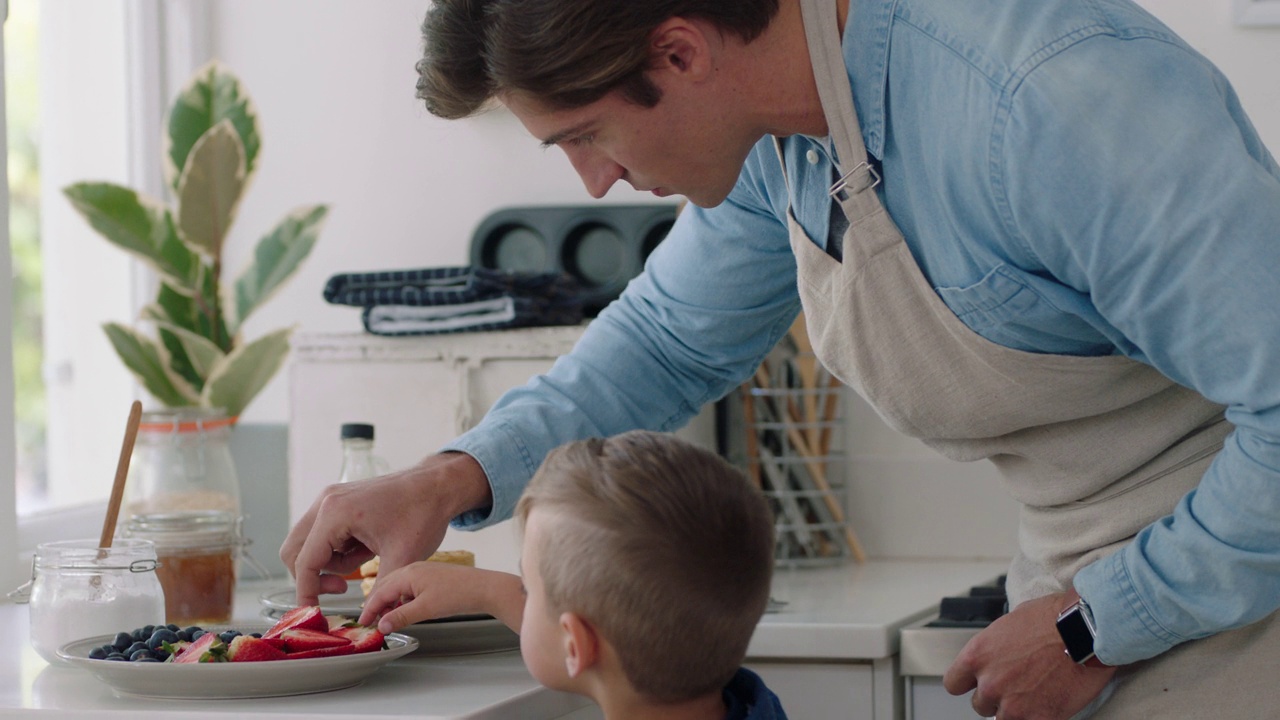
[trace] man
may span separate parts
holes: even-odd
[[[1274,331],[1280,305],[1280,170],[1255,133],[1225,78],[1164,26],[1127,0],[770,0],[615,3],[556,0],[437,0],[428,15],[419,91],[435,114],[462,118],[498,98],[539,141],[562,148],[595,197],[620,180],[658,195],[684,194],[692,203],[637,280],[548,374],[503,397],[480,426],[414,468],[361,486],[330,488],[292,532],[281,553],[296,574],[300,602],[343,585],[320,571],[343,573],[375,551],[396,568],[436,547],[448,520],[472,528],[503,519],[544,453],[565,440],[641,427],[671,429],[749,374],[803,306],[819,357],[837,376],[860,391],[890,424],[958,460],[992,459],[1023,508],[1020,550],[1009,573],[1013,612],[974,638],[945,678],[953,693],[974,689],[974,710],[1002,718],[1065,718],[1102,707],[1096,717],[1261,717],[1280,651],[1280,382],[1280,335]]]

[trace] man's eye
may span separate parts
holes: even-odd
[[[567,140],[566,143],[571,146],[576,147],[584,146],[591,143],[594,139],[594,135],[581,135]]]

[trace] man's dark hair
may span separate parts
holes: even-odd
[[[703,19],[749,43],[761,34],[778,11],[778,0],[434,0],[423,23],[424,54],[418,65],[417,95],[434,115],[452,119],[473,115],[498,93],[515,92],[524,94],[553,109],[570,109],[588,105],[618,88],[626,99],[644,107],[654,107],[660,98],[659,90],[644,74],[653,64],[649,40],[654,29],[671,17]]]

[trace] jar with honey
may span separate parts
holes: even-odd
[[[159,565],[156,572],[164,591],[165,607],[165,622],[183,626],[227,623],[231,619],[236,578],[236,563],[245,545],[240,529],[241,517],[230,512],[213,510],[192,511],[136,515],[129,519],[124,534],[129,537],[153,541]]]

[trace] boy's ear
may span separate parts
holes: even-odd
[[[572,612],[563,612],[559,618],[562,635],[567,675],[572,679],[577,677],[597,664],[599,660],[599,637],[594,627],[579,615]]]

